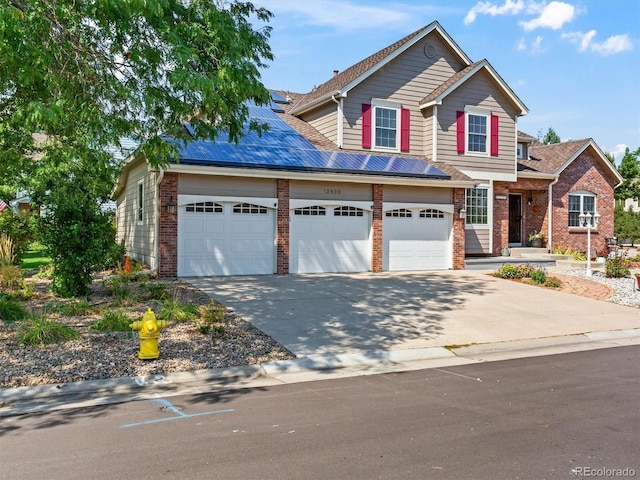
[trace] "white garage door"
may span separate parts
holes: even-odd
[[[186,276],[273,274],[275,270],[275,209],[253,203],[241,202],[207,201],[180,205],[178,232],[178,276]]]
[[[451,268],[451,214],[436,208],[395,208],[385,210],[383,220],[383,269],[391,271],[430,270],[446,269]]]
[[[352,272],[369,271],[371,262],[370,223],[370,211],[354,206],[331,206],[314,205],[291,209],[290,229],[290,273]]]

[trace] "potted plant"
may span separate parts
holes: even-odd
[[[640,291],[640,272],[636,272],[634,275],[636,279],[637,284],[636,286],[636,290]]]
[[[544,240],[544,235],[542,232],[534,231],[534,233],[530,234],[529,237],[529,242],[531,242],[532,247],[537,248],[541,248],[543,244]]]
[[[596,252],[596,262],[599,263],[604,263],[606,258],[607,256],[608,258],[608,251],[607,249],[603,249]]]

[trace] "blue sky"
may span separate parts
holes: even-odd
[[[470,1],[458,0],[253,0],[254,5],[265,7],[275,15],[270,23],[273,28],[270,44],[276,58],[262,74],[264,84],[269,88],[305,93],[330,78],[334,69],[342,70],[436,19],[473,61],[486,58],[529,108],[529,113],[519,119],[519,129],[534,136],[552,126],[562,140],[593,138],[603,150],[614,154],[618,164],[627,145],[634,151],[640,144],[640,0],[565,0],[561,1],[509,0]]]

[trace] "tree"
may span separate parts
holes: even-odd
[[[624,155],[618,168],[618,171],[624,179],[623,183],[615,190],[615,198],[619,200],[624,200],[629,198],[640,199],[640,163],[638,158],[640,155],[640,147],[633,152],[627,147]]]
[[[268,42],[271,27],[254,28],[253,24],[269,22],[272,13],[248,3],[232,0],[95,1],[56,0],[9,0],[0,4],[0,184],[16,184],[27,189],[38,206],[44,206],[50,214],[44,223],[48,231],[45,242],[54,256],[54,271],[72,275],[77,272],[79,283],[59,288],[68,291],[83,291],[79,284],[87,280],[87,271],[61,266],[72,265],[89,245],[68,242],[69,248],[60,248],[59,238],[71,239],[64,230],[95,235],[103,231],[103,219],[96,210],[112,187],[118,166],[104,151],[125,136],[140,141],[142,152],[153,166],[161,166],[176,158],[176,147],[160,138],[161,133],[186,141],[189,137],[183,127],[185,120],[192,124],[197,139],[212,139],[221,131],[227,132],[232,140],[239,141],[248,118],[248,101],[261,105],[270,102],[270,95],[260,81],[259,69],[273,58]],[[251,121],[249,128],[260,133],[266,126]],[[92,243],[97,258],[106,244]],[[85,210],[68,205],[70,199],[86,206]],[[98,268],[97,262],[87,258],[87,269]],[[74,194],[74,188],[82,192],[85,197]]]
[[[538,140],[546,145],[560,143],[561,141],[560,137],[556,133],[552,127],[550,126],[544,136],[541,129],[538,133]]]
[[[239,139],[248,116],[247,99],[265,105],[271,98],[260,81],[259,68],[273,58],[268,42],[270,27],[254,29],[249,17],[255,15],[258,21],[267,22],[272,15],[266,10],[244,2],[216,0],[167,0],[160,2],[117,2],[106,0],[79,2],[72,0],[9,0],[0,6],[0,152],[7,165],[15,164],[36,150],[31,133],[39,132],[72,148],[77,144],[98,149],[117,144],[120,137],[133,137],[141,142],[151,164],[167,163],[176,149],[158,137],[159,133],[187,139],[182,123],[189,119],[197,138],[214,138],[220,130],[227,131],[233,140]],[[261,125],[254,122],[250,128],[260,131]]]

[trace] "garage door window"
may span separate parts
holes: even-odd
[[[362,217],[364,213],[364,210],[355,207],[347,206],[339,207],[334,209],[334,216]]]
[[[197,202],[199,203],[194,203],[186,205],[186,212],[199,213],[223,213],[223,206],[220,204],[212,202]]]
[[[441,210],[429,209],[424,209],[419,212],[420,219],[421,218],[444,218],[444,212],[440,211]]]
[[[401,209],[391,210],[386,212],[385,215],[386,217],[407,218],[411,218],[412,214],[411,210],[402,208]]]
[[[247,203],[243,203],[241,204],[237,204],[233,206],[233,213],[242,214],[267,214],[267,208],[263,206],[256,205]]]
[[[325,207],[317,206],[309,206],[311,207],[298,208],[294,210],[294,215],[315,216],[326,216],[326,211]]]

